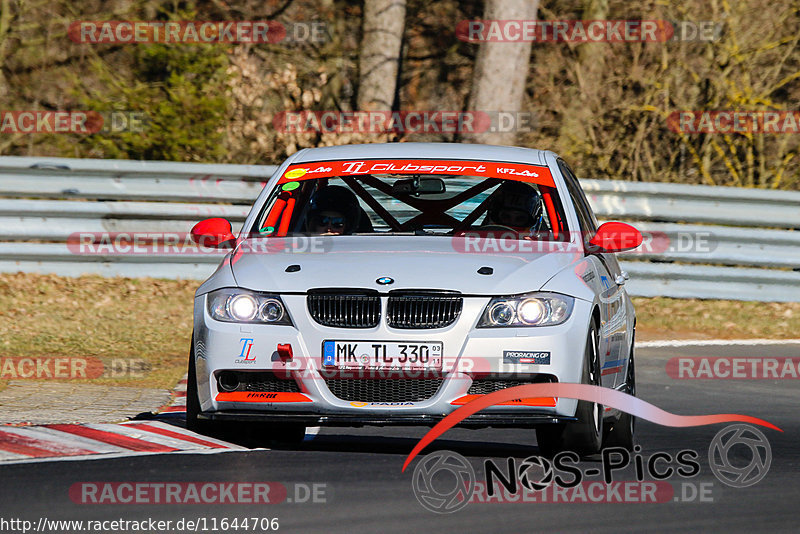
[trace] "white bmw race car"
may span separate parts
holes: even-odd
[[[299,439],[308,425],[433,425],[454,410],[483,395],[517,385],[546,382],[585,383],[635,393],[633,358],[635,315],[615,253],[637,247],[642,240],[639,232],[624,223],[610,222],[599,226],[574,174],[557,154],[541,150],[466,144],[399,143],[342,146],[302,150],[287,159],[272,176],[254,204],[238,237],[225,219],[206,219],[192,229],[193,238],[205,247],[231,248],[218,269],[196,292],[187,399],[187,427],[209,433],[220,425],[240,425],[271,439]],[[460,423],[469,427],[506,426],[535,428],[540,449],[545,453],[568,449],[591,455],[607,443],[633,447],[633,417],[591,402],[552,397],[515,399],[482,410]]]

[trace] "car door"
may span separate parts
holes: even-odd
[[[614,254],[610,253],[590,252],[586,254],[593,257],[599,272],[599,296],[601,303],[600,351],[601,371],[601,383],[608,387],[615,387],[624,382],[624,375],[626,354],[624,342],[627,327],[626,318],[626,296],[622,287],[624,283],[620,266]],[[590,205],[577,179],[563,160],[558,160],[558,164],[564,179],[577,215],[584,244],[588,242],[596,233],[598,224]]]

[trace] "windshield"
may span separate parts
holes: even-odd
[[[564,212],[548,167],[488,162],[392,160],[373,160],[368,162],[339,161],[290,166],[284,173],[259,216],[251,234],[266,237],[301,235],[463,235],[475,232],[504,232],[504,238],[563,240],[567,234]]]

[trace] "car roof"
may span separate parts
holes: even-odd
[[[292,162],[292,164],[320,161],[375,159],[444,159],[513,162],[546,165],[545,156],[549,151],[518,147],[460,143],[383,143],[381,144],[357,144],[305,149],[297,153]]]

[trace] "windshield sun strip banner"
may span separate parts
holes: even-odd
[[[555,186],[553,178],[548,167],[539,165],[484,161],[452,160],[380,159],[382,160],[345,160],[307,163],[289,166],[280,179],[279,184],[318,178],[343,177],[370,174],[410,174],[476,176],[476,177],[495,178],[526,182],[551,187]]]

